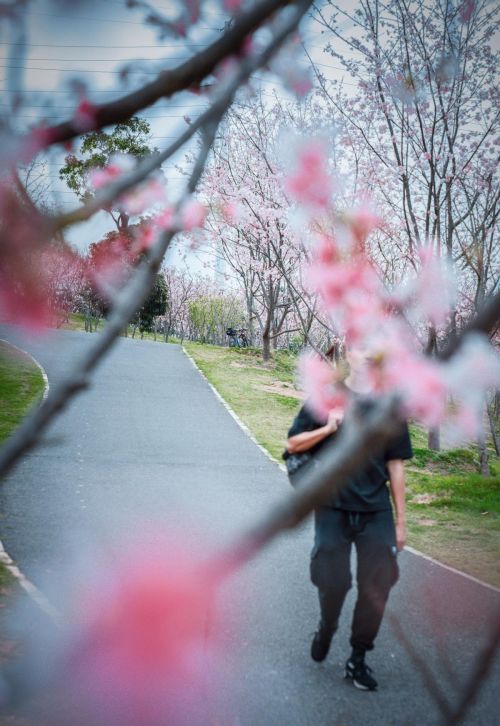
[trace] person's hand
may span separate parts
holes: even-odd
[[[403,521],[396,521],[396,541],[397,551],[402,551],[406,543],[406,523]]]
[[[344,411],[337,408],[330,411],[328,417],[327,426],[333,434],[338,428],[343,419],[344,415]]]

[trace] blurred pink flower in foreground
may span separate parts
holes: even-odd
[[[337,385],[338,377],[334,367],[316,355],[304,355],[300,361],[300,375],[307,398],[308,405],[319,418],[326,421],[330,411],[336,408],[344,409],[347,402],[346,392]]]
[[[97,107],[91,102],[85,98],[80,101],[75,113],[73,120],[75,127],[80,131],[84,132],[92,129],[96,123]]]
[[[51,306],[52,302],[48,293],[48,285],[50,270],[46,264],[48,257],[42,265],[42,253],[50,249],[54,262],[58,256],[71,258],[70,250],[50,246],[51,238],[43,216],[34,208],[28,208],[17,193],[14,182],[9,179],[0,182],[0,315],[4,320],[23,325],[32,330],[40,330],[48,326],[51,322],[53,311]]]
[[[120,199],[120,207],[121,205],[128,215],[140,215],[158,203],[165,203],[166,199],[166,191],[165,186],[159,179],[153,178],[135,187],[132,192],[124,194]]]
[[[320,294],[324,308],[348,347],[361,347],[368,351],[370,363],[366,371],[374,392],[400,395],[402,414],[432,427],[447,424],[453,432],[454,438],[471,438],[478,433],[485,393],[500,381],[500,358],[485,337],[468,335],[457,354],[447,363],[434,360],[423,354],[416,332],[418,326],[435,326],[445,324],[451,311],[454,291],[449,272],[430,247],[422,248],[419,253],[421,266],[417,276],[400,290],[389,294],[382,287],[375,268],[365,250],[366,237],[380,222],[365,204],[341,216],[335,237],[319,234],[308,272],[308,279],[314,291]],[[301,366],[304,385],[312,408],[324,418],[332,408],[342,405],[341,394],[336,387],[336,372],[318,358],[306,359]],[[413,323],[413,329],[408,323],[409,318]]]
[[[207,211],[203,204],[193,199],[186,202],[183,206],[181,210],[180,216],[182,229],[185,231],[190,231],[203,225],[205,220]]]
[[[213,585],[204,574],[196,557],[177,545],[166,547],[155,543],[153,548],[125,552],[107,576],[84,586],[75,595],[75,610],[68,615],[72,623],[57,661],[59,666],[54,675],[59,682],[53,706],[59,710],[61,697],[65,718],[71,715],[71,723],[113,726],[164,726],[196,726],[209,723],[211,696],[217,692],[217,645],[214,641]],[[53,713],[53,723],[60,723],[60,715]]]

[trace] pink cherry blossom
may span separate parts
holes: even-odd
[[[55,667],[52,677],[59,681],[61,698],[68,720],[76,724],[105,723],[111,726],[130,726],[174,724],[182,726],[207,722],[213,696],[220,685],[217,673],[220,661],[218,640],[213,635],[217,622],[214,600],[214,585],[201,569],[198,557],[174,542],[160,544],[156,541],[150,546],[141,545],[135,551],[131,548],[114,557],[112,569],[86,578],[75,595],[73,612],[68,613],[71,626],[66,626],[56,647],[56,654],[51,653],[50,666]]]
[[[471,18],[475,8],[475,4],[476,4],[474,0],[466,0],[460,5],[459,12],[461,21],[465,23],[469,21]]]
[[[31,130],[23,142],[19,154],[21,160],[25,163],[27,163],[42,150],[53,144],[57,137],[55,131],[49,127],[41,125]]]
[[[158,233],[156,225],[152,223],[147,224],[142,224],[137,234],[137,246],[140,251],[148,250],[154,245],[157,239]]]
[[[313,139],[297,145],[292,163],[292,172],[285,177],[285,189],[295,201],[300,202],[312,208],[325,209],[331,200],[333,189],[332,177],[328,174],[327,165],[328,154],[324,143],[318,139]]]
[[[223,205],[222,211],[223,217],[231,224],[236,224],[242,218],[243,210],[241,203],[236,200],[232,201],[229,201]]]
[[[98,108],[92,103],[84,97],[80,102],[75,112],[73,123],[78,130],[82,132],[88,131],[94,128],[96,124],[96,117]]]
[[[51,315],[50,300],[47,294],[47,269],[39,265],[40,257],[40,249],[44,249],[48,241],[43,217],[34,209],[27,210],[16,192],[15,185],[8,177],[0,182],[0,218],[2,222],[2,247],[0,259],[0,316],[12,322],[23,325],[33,330],[40,330],[50,322]]]
[[[116,164],[110,164],[103,168],[93,169],[89,174],[89,180],[94,189],[99,189],[107,185],[113,181],[123,173],[122,169]]]
[[[345,409],[348,398],[346,390],[338,385],[338,374],[332,366],[317,355],[306,354],[301,357],[299,367],[302,385],[307,397],[307,403],[315,414],[322,420],[326,420],[330,411],[336,408]]]
[[[184,231],[190,231],[196,228],[203,226],[206,217],[207,211],[204,205],[199,201],[192,199],[182,206],[180,215],[181,221],[181,226]]]
[[[364,199],[360,204],[346,215],[345,220],[357,243],[357,247],[359,251],[363,251],[365,241],[369,234],[375,229],[383,225],[383,220],[374,211],[371,203],[368,199]]]
[[[225,10],[231,13],[233,13],[239,10],[240,9],[242,0],[223,0],[223,6]]]
[[[173,227],[174,215],[174,211],[172,207],[167,207],[160,213],[155,217],[155,222],[157,226],[161,229],[170,229]]]
[[[158,179],[154,178],[134,188],[133,192],[123,195],[120,199],[120,203],[124,210],[130,215],[137,215],[142,213],[149,209],[157,203],[165,201],[165,185]]]

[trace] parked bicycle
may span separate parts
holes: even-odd
[[[241,348],[248,347],[249,343],[248,338],[246,333],[248,329],[238,329],[230,327],[225,331],[229,338],[229,347],[236,347]]]

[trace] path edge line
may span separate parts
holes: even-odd
[[[210,381],[184,346],[185,345],[181,345],[183,352],[189,360],[198,373],[206,382],[216,397],[243,431],[268,459],[282,471],[286,473],[286,467],[275,459],[256,439],[250,430],[239,417]]]
[[[56,622],[60,619],[59,613],[42,592],[28,579],[15,563],[6,550],[0,538],[0,562],[2,563],[19,585],[44,613]],[[38,360],[32,355],[10,341],[0,337],[1,342],[18,351],[33,361],[40,371],[44,382],[44,391],[42,395],[42,402],[46,399],[50,390],[50,386],[47,374],[45,370]]]
[[[252,441],[265,455],[269,459],[282,471],[286,473],[286,469],[285,465],[277,461],[255,438],[249,429],[238,416],[199,367],[196,362],[182,344],[181,349],[197,371],[206,382],[217,398],[222,404],[238,425]],[[437,560],[414,548],[409,546],[405,546],[405,551],[422,558],[453,573],[461,576],[488,589],[500,594],[500,588],[493,585],[451,566]]]
[[[420,557],[455,574],[459,575],[496,593],[500,594],[500,588],[484,581],[476,577],[444,563],[410,546],[406,545],[404,550],[412,554]]]

